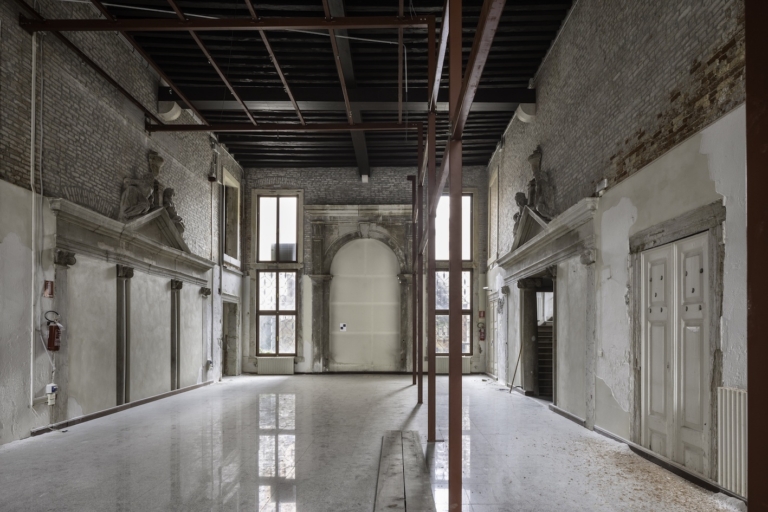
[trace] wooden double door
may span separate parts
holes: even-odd
[[[711,399],[710,382],[711,378],[709,322],[709,266],[707,234],[703,233],[643,252],[641,256],[642,316],[641,380],[642,386],[642,444],[657,453],[705,476],[709,476]]]

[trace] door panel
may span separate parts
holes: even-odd
[[[644,445],[652,450],[665,456],[671,456],[670,430],[672,426],[671,342],[673,335],[671,324],[671,308],[668,300],[672,281],[667,273],[672,266],[672,247],[665,246],[643,254],[644,313],[643,352],[645,381],[643,406],[645,421],[643,433]]]
[[[678,384],[677,388],[679,407],[677,412],[678,442],[674,459],[693,470],[703,474],[708,465],[710,393],[709,388],[709,338],[707,316],[708,305],[706,301],[709,294],[708,286],[707,235],[703,234],[676,242],[678,277],[682,292],[678,296],[677,316]]]
[[[705,476],[709,476],[709,425],[711,394],[709,389],[710,371],[709,367],[710,355],[708,317],[709,277],[707,239],[705,233],[647,251],[641,255],[642,319],[642,440],[644,446]]]

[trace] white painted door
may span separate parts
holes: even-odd
[[[706,318],[709,292],[707,246],[707,234],[702,234],[644,252],[641,257],[643,306],[642,315],[642,361],[641,365],[643,418],[642,445],[699,473],[708,476],[709,414],[711,395],[709,391],[709,336]]]

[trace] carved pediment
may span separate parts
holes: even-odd
[[[184,240],[176,225],[168,214],[165,208],[158,208],[142,216],[125,224],[125,230],[142,235],[157,243],[177,249],[187,253],[191,252],[188,246]]]
[[[513,251],[522,246],[527,242],[535,237],[545,229],[548,223],[546,220],[535,212],[529,206],[523,206],[518,226],[513,242],[511,250]]]

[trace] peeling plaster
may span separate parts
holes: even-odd
[[[599,290],[599,322],[600,330],[597,366],[597,377],[607,385],[619,407],[626,412],[630,411],[631,388],[630,342],[631,338],[629,310],[625,302],[629,287],[629,236],[630,230],[637,220],[638,212],[636,207],[628,197],[622,197],[618,204],[603,213],[601,221],[600,251],[602,260],[601,279]]]
[[[747,307],[746,286],[747,279],[746,268],[746,111],[743,105],[703,131],[700,144],[700,152],[708,158],[710,178],[714,181],[717,193],[722,195],[727,210],[724,233],[725,243],[725,256],[723,268],[723,306],[721,328],[721,342],[723,354],[723,386],[746,389],[747,381],[746,313]]]

